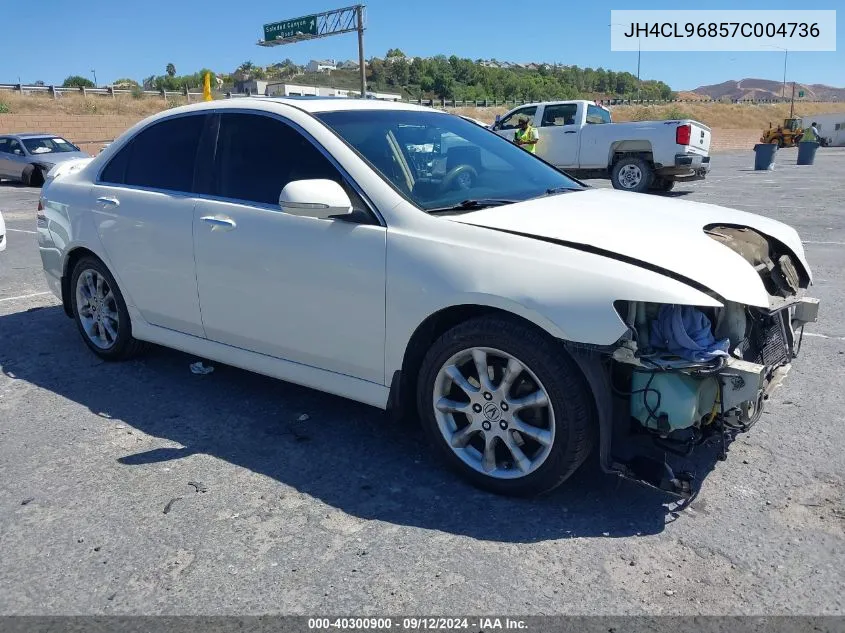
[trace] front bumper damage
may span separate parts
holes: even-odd
[[[766,311],[745,309],[750,315],[746,339],[734,346],[728,358],[712,363],[693,363],[679,359],[661,362],[659,367],[630,340],[612,350],[569,346],[569,351],[581,368],[596,397],[596,410],[600,428],[599,458],[604,471],[668,493],[687,502],[695,495],[702,471],[710,468],[696,459],[702,452],[718,460],[726,458],[728,446],[738,434],[748,431],[761,417],[765,404],[787,375],[800,350],[804,325],[817,320],[819,301],[811,298],[796,297],[791,301]]]

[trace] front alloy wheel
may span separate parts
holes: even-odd
[[[481,474],[498,479],[518,478],[536,471],[547,458],[555,436],[555,420],[547,391],[538,378],[515,357],[503,351],[484,347],[475,347],[458,352],[445,362],[438,373],[433,392],[433,403],[439,431],[457,457],[468,466]]]
[[[476,486],[501,495],[533,496],[553,489],[570,476],[584,461],[592,448],[596,425],[592,395],[579,368],[560,343],[532,325],[506,315],[490,315],[475,318],[453,327],[434,342],[423,360],[417,383],[417,404],[424,430],[432,446],[450,466]]]

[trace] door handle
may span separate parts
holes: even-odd
[[[118,199],[114,197],[103,196],[97,198],[97,202],[105,206],[119,206],[120,203]]]
[[[574,130],[568,130],[563,133],[567,134],[573,134],[578,133]]]
[[[235,221],[230,218],[223,216],[202,216],[200,219],[205,222],[212,225],[212,231],[219,230],[231,230],[237,227]]]

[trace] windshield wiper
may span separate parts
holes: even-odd
[[[569,192],[580,191],[584,189],[567,186],[560,186],[558,187],[550,188],[545,190],[545,196],[558,194],[559,193],[565,193]]]
[[[478,199],[467,199],[455,205],[437,208],[428,210],[428,214],[436,214],[457,213],[516,203],[521,201],[510,199],[484,198]]]

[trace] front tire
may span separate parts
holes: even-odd
[[[654,177],[653,169],[645,159],[634,156],[629,156],[622,158],[614,164],[611,174],[611,182],[614,188],[621,190],[640,193],[647,192],[651,185]]]
[[[514,496],[534,496],[554,489],[572,475],[588,456],[593,446],[596,425],[590,392],[578,367],[554,339],[532,327],[514,320],[498,317],[479,317],[449,330],[432,345],[423,362],[417,388],[417,403],[425,434],[437,453],[456,471],[475,486],[499,494]]]
[[[70,282],[71,302],[74,319],[85,343],[97,356],[108,361],[126,360],[146,349],[146,344],[133,338],[130,319],[125,302],[115,280],[107,268],[100,260],[93,257],[82,257],[74,267]]]

